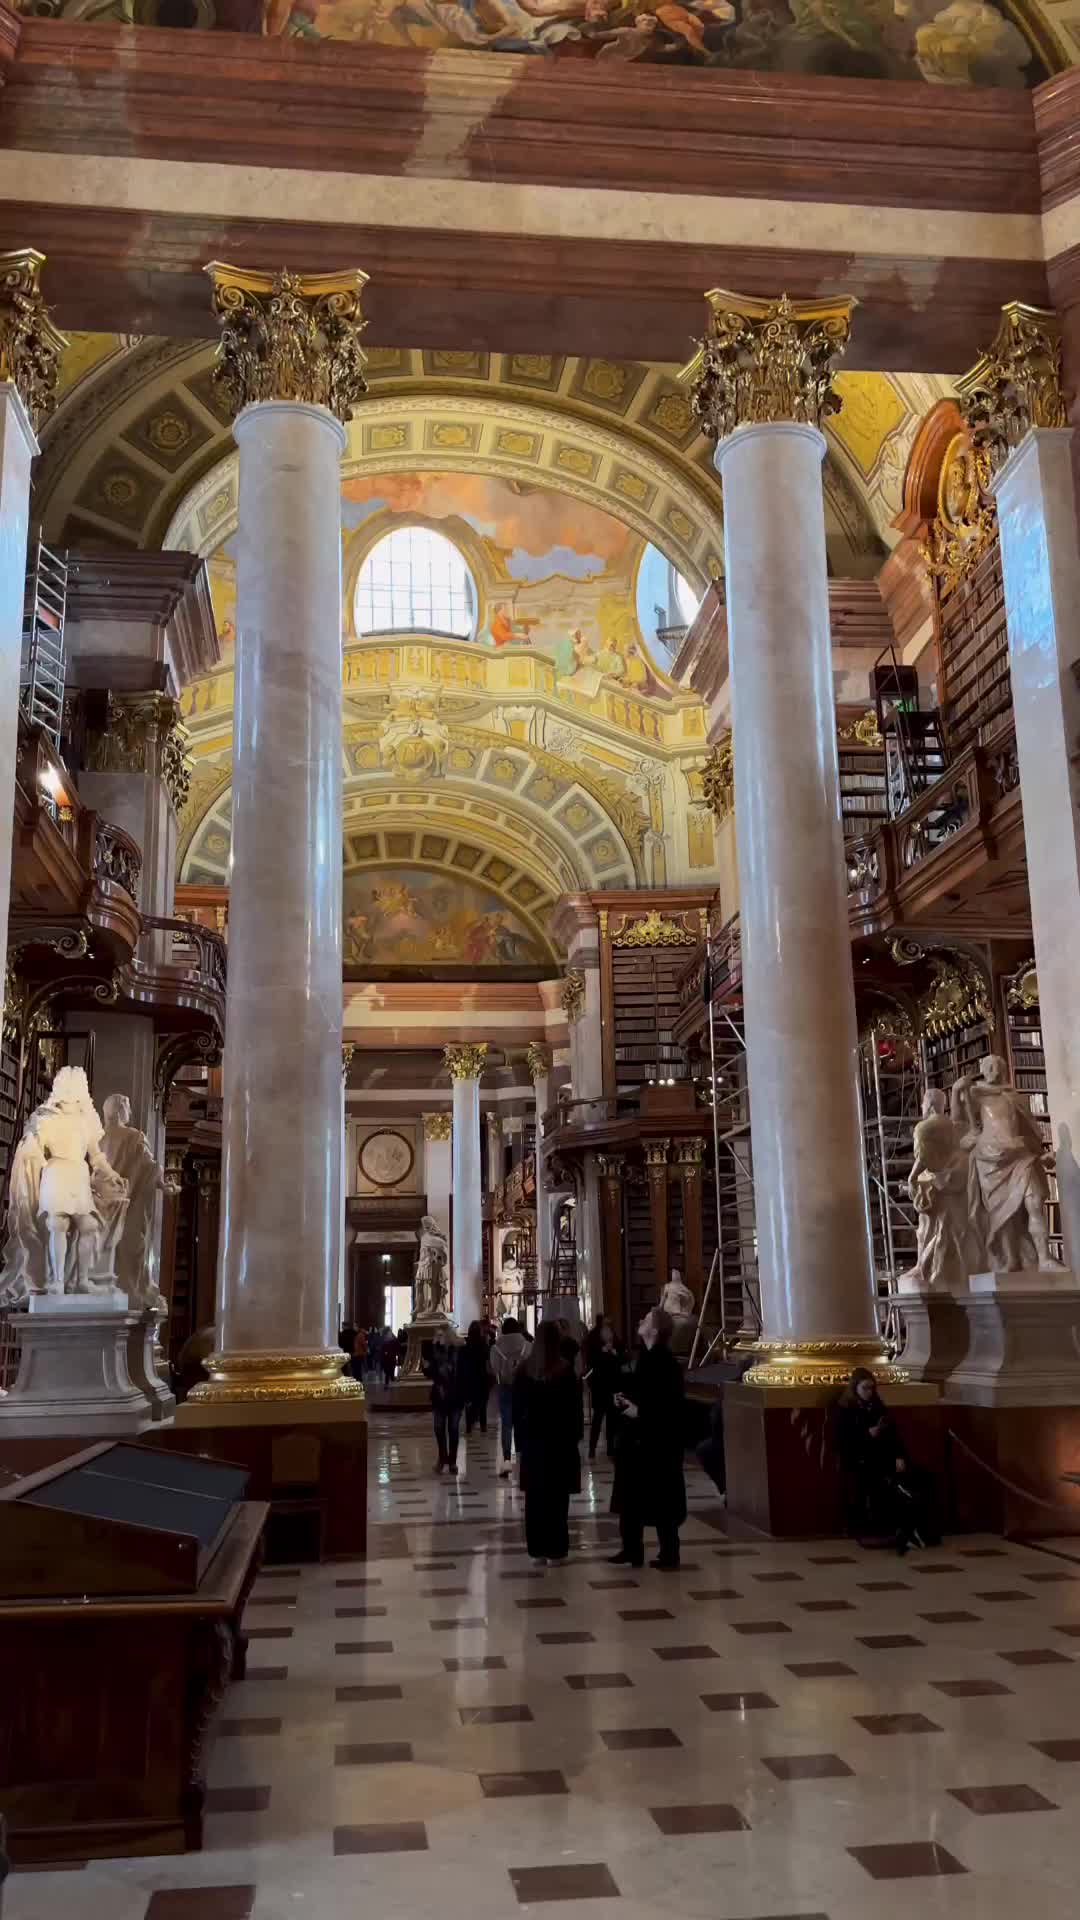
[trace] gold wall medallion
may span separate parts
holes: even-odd
[[[214,261],[205,270],[213,282],[213,303],[222,328],[214,379],[235,412],[257,402],[288,401],[325,407],[344,423],[349,421],[355,404],[366,391],[360,334],[366,324],[361,315],[361,296],[368,277],[357,267],[318,275],[296,275],[283,268],[273,274],[250,271]]]
[[[842,405],[833,385],[833,360],[846,350],[855,300],[849,296],[795,305],[786,294],[769,301],[716,288],[705,295],[710,311],[708,332],[680,378],[690,386],[690,403],[707,439],[721,441],[742,425],[793,422],[818,426]]]
[[[0,379],[14,384],[36,432],[56,402],[61,356],[70,343],[52,324],[40,288],[40,271],[46,256],[30,248],[0,254]]]
[[[655,909],[645,916],[612,935],[612,946],[622,948],[677,946],[696,946],[698,936],[670,919],[666,919]]]
[[[444,1048],[444,1063],[453,1080],[479,1079],[484,1069],[488,1051],[487,1042],[477,1044],[449,1045]]]

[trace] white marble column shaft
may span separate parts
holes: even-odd
[[[15,773],[17,759],[20,668],[27,551],[31,463],[39,449],[26,410],[13,382],[0,382],[0,923],[6,944],[10,902]],[[0,1018],[3,1012],[3,987],[0,983]]]
[[[424,1188],[428,1213],[434,1218],[449,1241],[450,1233],[450,1197],[452,1186],[452,1153],[451,1138],[430,1138],[425,1131],[424,1144]]]
[[[463,1335],[471,1321],[481,1316],[483,1299],[482,1225],[483,1221],[480,1146],[480,1079],[476,1076],[455,1078],[453,1084],[452,1179],[452,1261],[453,1317]]]
[[[246,407],[234,423],[240,465],[227,1027],[224,1064],[222,1249],[219,1277],[219,1347],[226,1353],[327,1350],[334,1346],[342,1228],[342,783],[340,461],[346,433],[329,411],[314,405],[274,401]]]
[[[732,686],[736,814],[745,1013],[762,1311],[765,1342],[786,1344],[877,1336],[856,1071],[857,1039],[840,811],[822,479],[824,436],[811,426],[781,423],[742,427],[718,446],[715,460],[724,488],[726,590]]]
[[[1080,1021],[1077,1016],[1077,956],[1080,951],[1080,772],[1076,760],[1080,729],[1080,694],[1073,669],[1080,656],[1080,548],[1078,544],[1071,429],[1035,429],[1028,434],[999,473],[996,487],[1018,760],[1020,776],[1041,1027],[1062,1220],[1065,1265],[1075,1269],[1080,1261]]]

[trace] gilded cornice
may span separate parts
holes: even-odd
[[[213,379],[235,413],[260,402],[281,401],[323,406],[345,423],[366,390],[360,335],[365,325],[360,302],[367,277],[358,267],[314,275],[294,274],[283,267],[273,273],[256,272],[213,260],[205,269],[213,284],[213,308],[222,326]]]
[[[708,440],[723,441],[737,429],[751,424],[794,422],[820,427],[842,405],[833,385],[833,360],[846,350],[855,300],[848,296],[810,302],[792,302],[786,294],[768,300],[716,288],[705,295],[710,312],[707,334],[682,376],[690,388],[691,405]]]

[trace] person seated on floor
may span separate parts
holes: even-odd
[[[861,1541],[894,1541],[898,1552],[904,1555],[910,1546],[935,1545],[940,1538],[933,1510],[933,1486],[931,1476],[911,1461],[892,1416],[880,1396],[873,1372],[856,1368],[836,1407],[835,1445],[849,1484],[847,1531]]]
[[[651,1566],[659,1570],[675,1570],[680,1564],[679,1530],[688,1515],[683,1462],[684,1452],[685,1391],[682,1370],[670,1349],[675,1321],[665,1310],[656,1307],[644,1316],[638,1330],[641,1343],[634,1369],[613,1399],[619,1417],[615,1446],[615,1471],[611,1510],[619,1515],[622,1547],[611,1563],[641,1567],[644,1563],[644,1528],[651,1524],[657,1531],[659,1551]]]

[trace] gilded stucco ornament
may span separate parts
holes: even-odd
[[[586,991],[586,979],[583,971],[575,969],[567,973],[559,988],[559,999],[568,1021],[573,1024],[581,1017],[585,1009]]]
[[[667,919],[654,909],[641,919],[635,921],[612,936],[612,945],[619,948],[693,946],[698,945],[698,936],[673,920]]]
[[[446,1142],[452,1139],[452,1115],[447,1112],[428,1112],[423,1115],[423,1136],[426,1142]]]
[[[0,380],[11,382],[19,393],[35,432],[55,404],[61,358],[69,342],[52,324],[40,290],[40,271],[46,256],[30,248],[0,254]]]
[[[847,346],[855,300],[848,296],[796,304],[785,294],[769,301],[716,288],[705,295],[710,310],[709,327],[696,355],[680,376],[691,388],[691,406],[707,439],[721,441],[742,425],[796,421],[817,427],[842,404],[832,385],[832,362]]]
[[[530,1076],[534,1081],[545,1077],[550,1073],[552,1066],[552,1057],[549,1049],[540,1043],[534,1042],[527,1047],[526,1056]]]
[[[480,1077],[485,1067],[488,1050],[486,1042],[477,1044],[449,1045],[444,1048],[444,1063],[453,1080],[476,1079]]]
[[[889,1363],[884,1343],[871,1337],[854,1336],[817,1341],[756,1341],[744,1350],[760,1356],[744,1376],[744,1384],[762,1387],[839,1387],[846,1383],[856,1368],[865,1367],[872,1371],[879,1383],[904,1383],[908,1378],[907,1371]]]
[[[205,1362],[209,1378],[191,1388],[188,1398],[194,1402],[231,1403],[288,1400],[362,1399],[364,1391],[359,1383],[342,1371],[346,1357],[340,1348],[303,1350],[238,1352],[216,1351]]]
[[[129,695],[109,694],[105,731],[91,740],[88,747],[88,766],[92,771],[158,773],[178,818],[188,802],[194,765],[189,751],[189,733],[180,721],[180,704],[173,696],[159,691]]]
[[[254,403],[278,400],[323,406],[346,424],[366,388],[360,335],[366,323],[361,314],[361,296],[368,277],[358,267],[317,275],[294,275],[284,268],[273,274],[250,271],[214,261],[205,268],[213,283],[213,301],[222,329],[213,378],[236,413]]]
[[[734,765],[732,736],[729,729],[713,747],[702,771],[702,791],[706,804],[719,822],[725,821],[734,810]]]
[[[957,383],[957,402],[977,448],[986,450],[992,469],[998,468],[1032,428],[1063,428],[1068,424],[1061,383],[1061,330],[1055,312],[1012,301],[1003,307],[1001,322],[992,345]]]

